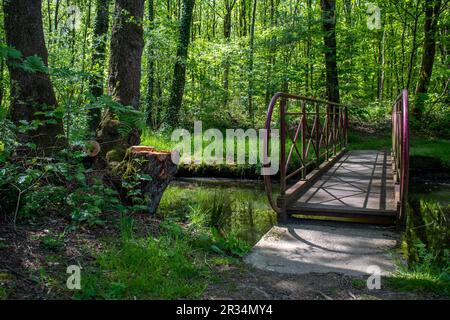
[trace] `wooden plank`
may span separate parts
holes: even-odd
[[[338,215],[330,213],[309,213],[306,212],[302,213],[291,213],[289,214],[291,217],[294,216],[294,218],[307,219],[330,220],[348,222],[352,222],[382,225],[391,225],[395,224],[396,216],[378,216],[374,215],[370,216],[363,214],[340,214]]]
[[[335,159],[332,163],[310,173],[309,180],[298,182],[291,187],[288,195],[287,210],[288,214],[301,214],[330,217],[365,218],[375,221],[394,223],[397,215],[397,210],[393,175],[391,169],[391,155],[386,151],[367,151],[350,151],[344,159]]]
[[[312,171],[307,175],[305,180],[300,180],[286,190],[285,196],[286,200],[286,205],[288,205],[297,199],[297,195],[303,190],[307,188],[319,178],[323,174],[329,170],[345,153],[346,149],[344,148],[335,156],[328,161],[323,162],[319,167],[319,168]]]
[[[295,203],[297,204],[292,205],[287,208],[289,212],[294,213],[300,213],[304,212],[313,213],[321,213],[338,214],[336,215],[343,214],[355,214],[374,215],[391,216],[395,216],[398,212],[395,210],[386,210],[366,209],[360,208],[348,207],[328,206],[328,208],[323,207],[319,206],[311,206]]]

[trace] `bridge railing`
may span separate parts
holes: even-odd
[[[397,203],[397,209],[398,215],[397,220],[399,224],[403,224],[405,220],[408,194],[409,172],[409,125],[408,114],[409,110],[408,101],[408,92],[405,88],[396,99],[392,106],[392,153],[395,189],[395,199]]]
[[[286,206],[300,188],[305,185],[312,175],[325,168],[323,164],[334,158],[346,148],[348,141],[348,111],[346,106],[332,102],[284,93],[275,93],[269,104],[265,126],[268,138],[272,129],[279,129],[280,157],[279,175],[280,179],[280,195],[277,202],[274,198],[272,188],[272,177],[268,175],[264,176],[266,190],[270,205],[279,215],[280,220],[286,220]],[[289,180],[295,177],[297,182],[289,187]],[[269,142],[264,149],[268,154]]]

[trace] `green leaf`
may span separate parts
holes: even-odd
[[[32,73],[35,72],[41,72],[46,73],[48,72],[48,68],[44,65],[42,58],[36,55],[31,56],[27,57],[23,63],[23,68],[24,70]]]

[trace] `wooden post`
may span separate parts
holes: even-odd
[[[285,117],[286,99],[282,98],[280,102],[280,146],[280,203],[280,207],[281,211],[278,218],[280,222],[284,222],[287,220],[286,205],[285,193],[286,189],[286,131],[286,121]]]
[[[333,127],[332,131],[333,139],[333,155],[336,155],[337,153],[336,145],[337,143],[337,134],[336,117],[336,106],[333,105]]]
[[[319,168],[320,164],[320,131],[321,133],[320,126],[320,119],[319,106],[316,102],[315,104],[315,109],[316,113],[315,124],[316,128],[315,133],[316,139],[315,144],[316,142],[316,168]]]
[[[326,118],[325,135],[325,139],[326,157],[326,161],[330,160],[329,159],[329,151],[330,133],[330,115],[329,108],[327,105],[326,110]]]
[[[306,162],[307,164],[306,144],[306,102],[302,101],[301,103],[302,111],[301,128],[302,154],[302,158],[301,160],[302,164],[302,168],[301,173],[302,179],[306,179]]]

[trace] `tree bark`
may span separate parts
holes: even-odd
[[[268,51],[266,81],[265,104],[268,105],[274,93],[274,80],[272,77],[272,75],[276,60],[276,36],[272,35],[269,40]],[[279,3],[275,0],[270,0],[270,27],[273,28],[277,23],[277,7]]]
[[[247,35],[247,22],[246,18],[247,4],[247,0],[241,0],[240,11],[239,19],[240,35],[244,37],[248,36]]]
[[[190,38],[190,31],[193,9],[195,0],[183,0],[183,12],[181,20],[177,52],[177,60],[174,67],[173,80],[169,102],[167,110],[166,119],[167,124],[172,127],[178,126],[179,118],[179,112],[181,108],[186,78],[186,61],[188,54],[188,49]]]
[[[140,98],[141,61],[144,44],[142,23],[144,8],[144,0],[116,0],[110,48],[110,58],[108,82],[108,94],[117,102],[124,106],[131,107],[135,110],[139,110]],[[121,123],[113,109],[106,107],[98,132],[97,137],[102,149],[99,155],[105,156],[109,162],[122,160],[125,155],[125,152],[128,147],[140,144],[140,133],[138,127],[133,127],[128,131],[127,136],[123,136],[120,132]]]
[[[248,102],[248,111],[251,123],[254,124],[253,96],[254,87],[253,80],[253,62],[254,56],[253,58],[254,52],[254,35],[256,15],[257,0],[253,0],[252,11],[252,15],[250,31],[249,48],[249,73]]]
[[[436,47],[436,37],[437,25],[441,7],[441,0],[426,0],[425,5],[424,37],[422,61],[421,66],[420,73],[415,92],[416,96],[416,100],[412,112],[414,117],[419,121],[421,120],[428,89],[432,74],[435,55]]]
[[[312,44],[311,33],[311,22],[312,0],[307,0],[307,29],[306,50],[305,54],[307,60],[305,68],[305,93],[309,95],[310,87],[312,88],[312,82],[311,80],[311,84],[309,80],[310,74],[312,71],[312,63],[309,61],[314,60],[310,58]],[[312,73],[311,75],[311,79],[312,77]]]
[[[150,40],[148,44],[147,79],[146,109],[147,111],[147,122],[148,126],[153,127],[156,125],[155,121],[154,98],[154,65],[155,67],[154,58],[154,53],[153,44],[151,40],[151,35]],[[151,32],[154,28],[154,0],[148,0],[148,11],[149,29]]]
[[[412,34],[413,36],[409,63],[407,79],[406,89],[410,89],[412,78],[413,80],[413,75],[416,57],[417,47],[417,32],[419,20],[421,13],[419,9],[421,1],[422,0],[417,0],[415,8],[414,22],[412,30]]]
[[[12,121],[19,127],[24,120],[30,124],[35,120],[40,123],[37,128],[27,132],[19,134],[19,140],[23,143],[31,142],[35,144],[39,153],[50,154],[67,144],[63,136],[63,126],[61,117],[47,118],[41,113],[53,111],[57,108],[57,102],[49,74],[45,72],[29,72],[18,66],[17,62],[10,59],[7,62],[10,74],[11,93],[9,115]],[[41,7],[41,0],[10,0],[4,2],[5,28],[7,45],[21,51],[23,60],[34,55],[41,58],[44,65],[48,66],[48,53],[45,45]]]
[[[322,29],[324,33],[325,56],[326,70],[327,96],[329,101],[336,102],[340,102],[338,75],[338,71],[336,57],[336,41],[335,26],[336,22],[335,7],[335,0],[321,0],[322,18]]]
[[[90,79],[90,92],[95,99],[103,95],[103,77],[105,60],[106,40],[109,23],[109,4],[110,0],[96,0],[96,16],[94,24],[92,63],[92,71],[93,75]],[[101,109],[98,108],[88,110],[88,123],[89,131],[92,136],[95,136],[98,127],[101,119]]]
[[[145,195],[148,200],[148,212],[152,215],[156,213],[158,207],[164,191],[174,177],[178,166],[172,162],[171,152],[165,151],[155,151],[152,147],[140,146],[130,148],[121,164],[117,167],[117,171],[121,176],[124,179],[135,174],[136,171],[148,175],[151,179],[142,181],[140,187],[142,194]]]
[[[4,92],[4,69],[5,63],[4,65],[4,60],[1,60],[0,63],[0,107],[2,107]]]
[[[223,22],[224,23],[223,28],[223,32],[226,43],[229,44],[231,36],[232,22],[232,11],[237,0],[225,0],[225,10]],[[224,69],[223,84],[224,95],[223,100],[223,106],[226,107],[228,103],[229,97],[229,85],[230,63],[230,58],[226,55],[223,65]]]
[[[379,41],[379,57],[378,76],[378,99],[380,102],[383,98],[383,94],[385,85],[385,50],[386,32],[383,26],[383,28],[380,32],[380,36],[381,38]]]

